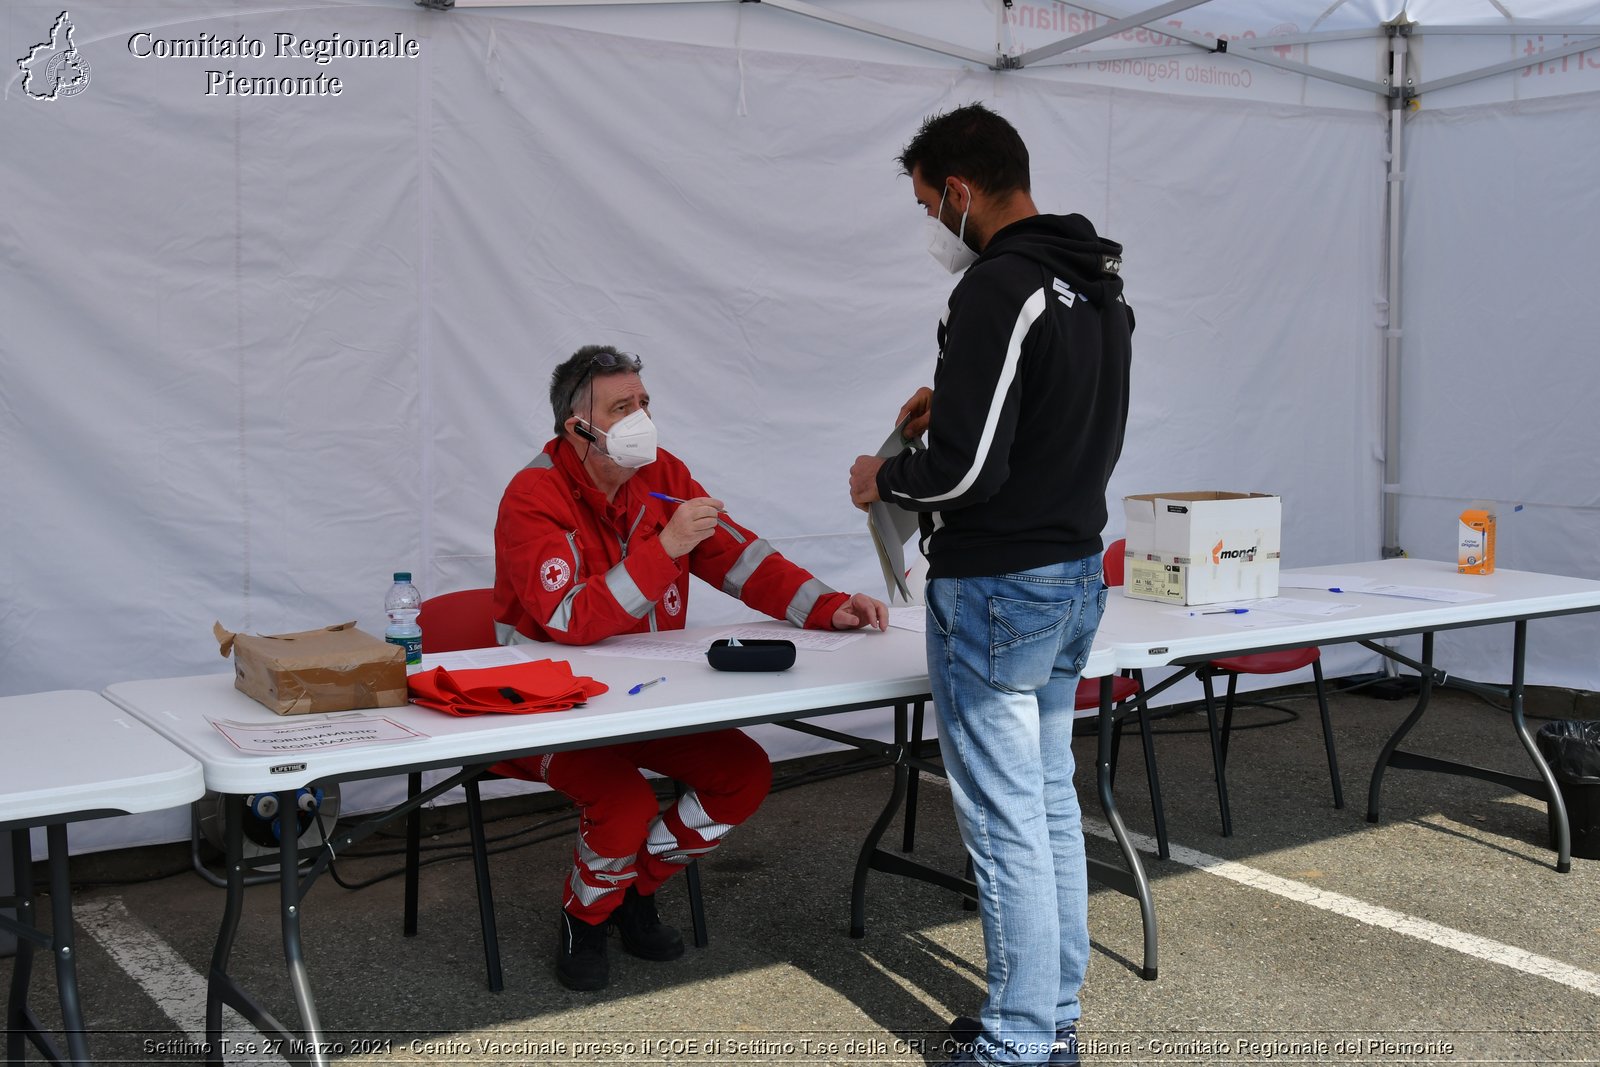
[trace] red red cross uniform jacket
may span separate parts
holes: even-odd
[[[725,515],[714,533],[683,558],[669,559],[658,537],[677,505],[648,495],[654,490],[683,500],[708,495],[678,459],[665,451],[627,480],[610,503],[593,484],[573,447],[558,438],[512,479],[503,497],[496,526],[495,612],[497,636],[503,644],[527,638],[581,645],[623,634],[683,628],[691,573],[771,616],[811,628],[827,628],[846,595],[833,591]],[[627,885],[648,896],[675,871],[715,848],[726,833],[754,813],[770,786],[770,767],[759,745],[735,729],[577,750],[496,765],[497,772],[543,780],[572,798],[584,813],[562,907],[586,923],[600,923],[616,908]],[[649,767],[688,785],[688,791],[662,813],[637,767]]]
[[[512,631],[535,640],[584,645],[615,635],[680,629],[684,626],[691,573],[761,612],[810,629],[830,629],[832,615],[849,597],[834,591],[725,514],[714,533],[683,558],[670,559],[658,538],[677,505],[648,495],[654,491],[684,500],[708,495],[678,458],[661,449],[655,461],[637,470],[609,503],[584,470],[576,450],[559,437],[512,479],[502,499],[495,530],[496,568],[494,607],[499,640],[505,644],[517,640]]]

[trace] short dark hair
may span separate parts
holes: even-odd
[[[919,168],[922,182],[940,189],[952,174],[966,178],[985,192],[998,195],[1031,191],[1028,151],[1016,129],[1004,118],[979,103],[972,103],[940,115],[928,117],[897,159],[907,176]]]
[[[636,354],[624,353],[611,345],[585,345],[555,368],[550,378],[550,401],[555,418],[554,423],[556,435],[564,434],[566,419],[577,412],[593,377],[638,372],[642,369],[642,360]]]

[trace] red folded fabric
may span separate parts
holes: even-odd
[[[410,698],[414,703],[457,716],[471,716],[489,713],[528,714],[569,709],[609,690],[606,685],[590,677],[574,676],[567,661],[541,660],[522,664],[450,672],[441,667],[411,675],[408,679]]]

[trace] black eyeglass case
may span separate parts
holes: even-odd
[[[740,640],[738,644],[731,644],[726,640],[717,640],[707,649],[707,661],[712,668],[722,671],[765,671],[772,672],[785,670],[792,666],[796,657],[796,648],[793,642],[786,640]]]

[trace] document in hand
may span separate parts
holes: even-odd
[[[592,678],[573,674],[567,662],[548,659],[518,664],[450,672],[441,667],[411,675],[407,682],[413,703],[458,716],[470,716],[488,713],[523,714],[567,710],[607,691],[607,685]]]
[[[904,558],[904,545],[918,530],[918,518],[916,513],[889,502],[875,501],[868,505],[868,525],[877,557],[884,574],[888,601],[894,603],[897,594],[902,603],[911,603],[913,598],[906,580],[907,569]],[[898,425],[875,454],[878,458],[889,459],[907,450],[920,450],[923,446],[920,441],[908,439],[902,436],[902,427]]]

